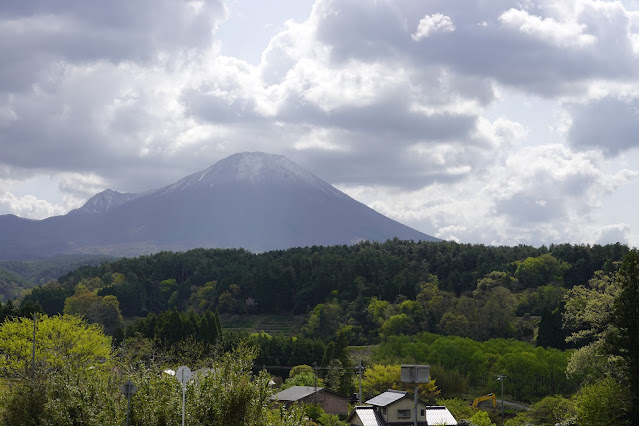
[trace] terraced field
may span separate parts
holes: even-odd
[[[287,315],[239,315],[221,314],[220,319],[222,326],[225,331],[242,331],[250,333],[266,332],[270,335],[277,335],[292,336],[299,335],[303,322],[303,316]]]

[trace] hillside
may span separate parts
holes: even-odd
[[[465,333],[474,332],[478,338],[515,336],[532,332],[536,325],[526,314],[539,319],[547,308],[551,311],[560,305],[563,293],[574,286],[587,283],[597,270],[613,271],[614,263],[622,258],[629,249],[623,245],[591,246],[561,245],[537,248],[527,246],[507,247],[492,247],[444,242],[412,242],[392,240],[385,243],[367,243],[326,247],[318,246],[254,254],[245,250],[197,249],[182,253],[164,252],[136,258],[125,258],[98,266],[80,268],[60,277],[58,285],[37,287],[25,300],[40,303],[50,315],[62,310],[65,298],[71,296],[80,282],[101,296],[115,295],[124,317],[135,317],[174,308],[181,310],[194,309],[198,311],[217,310],[223,314],[300,314],[308,316],[321,305],[327,309],[332,306],[343,315],[339,323],[351,318],[359,336],[352,341],[359,344],[378,340],[382,324],[370,316],[380,315],[379,321],[391,314],[399,314],[410,308],[402,302],[415,300],[417,304],[406,315],[428,308],[430,319],[418,320],[425,325],[416,328],[436,331],[445,325],[440,321],[447,311],[459,316],[458,300],[481,303],[489,313],[491,303],[506,303],[490,299],[488,295],[509,299],[508,327],[496,329],[470,317],[463,320],[472,322]],[[384,307],[378,314],[370,314],[370,304],[376,300]],[[426,302],[436,295],[445,303],[436,309]],[[330,337],[331,325],[318,330],[317,337]]]
[[[23,291],[56,279],[66,273],[82,266],[91,265],[98,265],[103,262],[114,260],[112,256],[94,255],[64,255],[41,259],[21,260],[8,260],[0,261],[0,301],[5,301],[19,297]]]

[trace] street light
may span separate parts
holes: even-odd
[[[499,375],[498,377],[497,375],[497,380],[501,382],[501,425],[503,426],[504,420],[504,379],[508,376],[503,375]]]

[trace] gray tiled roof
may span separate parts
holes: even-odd
[[[276,399],[280,401],[297,401],[306,397],[314,393],[323,389],[323,387],[303,386],[293,386],[274,395],[272,399]]]
[[[403,391],[389,390],[365,402],[367,404],[383,407],[393,403],[398,400],[406,396],[407,392]]]

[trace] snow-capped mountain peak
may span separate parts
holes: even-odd
[[[213,187],[217,185],[238,183],[251,184],[287,184],[310,185],[325,192],[338,193],[334,188],[310,172],[302,168],[284,156],[259,152],[247,152],[235,154],[221,160],[212,166],[202,171],[192,174],[165,188],[163,192],[196,188]]]

